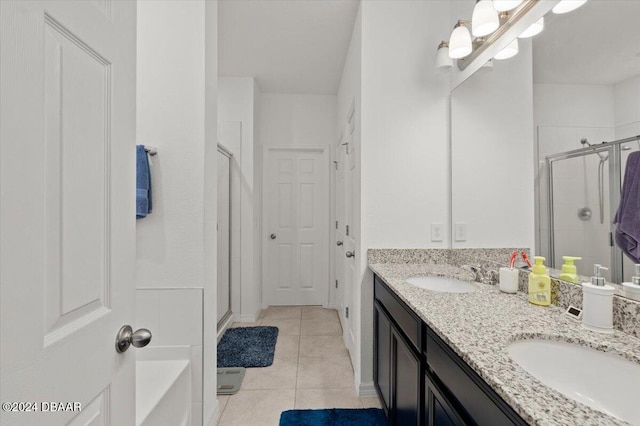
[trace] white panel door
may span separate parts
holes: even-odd
[[[354,320],[355,313],[352,311],[355,288],[358,284],[357,280],[359,275],[356,270],[356,255],[355,251],[356,241],[354,233],[355,213],[355,162],[354,134],[355,128],[355,107],[353,104],[346,124],[345,135],[343,143],[344,175],[342,179],[343,206],[344,223],[339,224],[340,231],[343,235],[343,285],[344,311],[341,315],[344,341],[346,346],[350,352],[354,353],[357,332],[355,328],[359,325]]]
[[[334,226],[336,245],[335,252],[336,278],[337,283],[336,302],[340,320],[344,331],[346,328],[346,293],[348,281],[345,281],[345,264],[348,259],[345,256],[345,245],[346,205],[345,194],[346,170],[347,168],[345,147],[347,134],[345,133],[338,144],[336,151],[336,155],[335,182],[336,188],[334,192],[335,202],[335,211],[336,223]]]
[[[133,425],[135,416],[135,351],[118,354],[115,349],[115,335],[121,326],[134,320],[135,197],[135,81],[136,3],[105,0],[74,2],[50,1],[4,1],[0,2],[1,73],[0,78],[0,183],[1,355],[1,401],[36,403],[37,412],[1,412],[1,425]],[[69,410],[53,412],[40,402],[73,402]]]
[[[265,231],[264,295],[266,305],[322,305],[327,303],[328,293],[328,188],[328,168],[325,150],[301,149],[291,149],[267,149],[265,165],[266,184],[264,201],[265,209]]]

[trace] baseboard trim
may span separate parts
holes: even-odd
[[[203,423],[204,426],[213,426],[217,425],[220,419],[222,413],[220,409],[220,405],[217,399],[215,401],[215,405],[213,409],[209,414]]]
[[[233,315],[230,315],[224,323],[220,329],[217,334],[217,342],[219,343],[222,337],[227,329],[230,328],[233,323],[234,317]]]
[[[251,323],[256,322],[257,318],[257,316],[244,314],[245,315],[240,315],[240,321],[238,322],[245,323]]]
[[[377,394],[374,383],[372,382],[369,382],[365,383],[360,383],[358,387],[358,393],[359,397],[372,397],[377,396]]]

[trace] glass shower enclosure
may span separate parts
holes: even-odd
[[[621,187],[627,158],[630,153],[640,149],[640,136],[612,141],[590,146],[586,140],[582,139],[583,148],[546,156],[546,206],[541,206],[540,217],[540,231],[548,233],[547,248],[542,244],[541,250],[551,268],[559,268],[563,263],[562,256],[578,256],[583,258],[578,272],[582,275],[591,275],[591,269],[596,262],[610,269],[605,275],[607,281],[618,283],[629,281],[633,270],[633,264],[614,243],[615,228],[614,219],[620,200]]]

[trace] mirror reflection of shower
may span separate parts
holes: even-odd
[[[604,207],[605,203],[604,198],[604,163],[608,160],[609,152],[597,152],[597,154],[600,158],[598,169],[598,182],[599,200],[599,204],[600,224],[604,224]],[[593,145],[589,143],[586,138],[582,138],[580,142],[582,145],[586,145],[592,147]]]

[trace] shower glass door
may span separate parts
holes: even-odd
[[[563,263],[562,256],[577,256],[582,257],[579,268],[579,274],[590,276],[594,264],[600,264],[611,269],[604,274],[608,282],[616,278],[620,268],[616,267],[619,255],[612,244],[613,221],[617,205],[613,200],[619,197],[612,197],[619,185],[619,177],[616,183],[616,160],[612,147],[585,150],[547,157],[547,169],[549,173],[548,187],[549,205],[548,209],[550,246],[548,263],[550,267],[559,268]]]
[[[218,168],[217,179],[217,213],[218,217],[217,228],[217,325],[218,331],[231,314],[231,288],[230,259],[231,222],[230,217],[230,156],[224,151],[219,148],[217,163]]]

